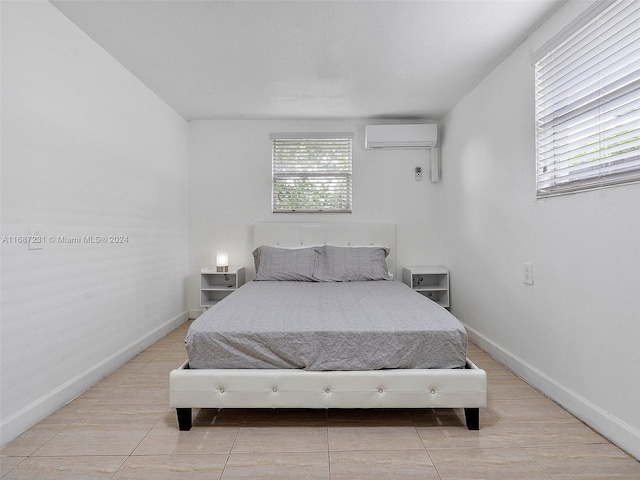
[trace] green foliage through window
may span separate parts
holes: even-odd
[[[352,196],[351,180],[352,172],[352,134],[321,135],[316,139],[309,134],[302,137],[295,135],[278,134],[272,136],[272,144],[273,212],[322,213],[350,213]]]

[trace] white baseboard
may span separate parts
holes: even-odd
[[[575,392],[558,383],[543,372],[537,369],[520,358],[471,328],[465,325],[469,335],[469,340],[475,344],[499,362],[504,365],[530,384],[541,391],[565,409],[635,458],[640,461],[640,432],[591,402]]]
[[[19,435],[80,395],[92,386],[130,360],[143,350],[150,346],[169,333],[188,319],[188,312],[185,311],[156,328],[142,337],[134,341],[109,357],[87,369],[45,395],[27,405],[4,420],[0,425],[0,446],[4,446]]]
[[[192,320],[197,318],[203,313],[204,313],[202,309],[198,309],[200,310],[189,310],[188,315],[190,320],[191,318]]]

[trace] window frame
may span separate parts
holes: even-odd
[[[633,62],[640,62],[640,27],[628,18],[640,18],[640,8],[628,0],[605,0],[596,3],[534,54],[531,59],[535,70],[535,90],[536,197],[542,198],[640,182],[640,70]],[[636,56],[612,55],[611,50],[627,48]],[[622,79],[623,69],[627,68],[630,72]],[[579,81],[574,79],[575,72],[581,74]]]
[[[270,135],[272,150],[272,213],[352,213],[353,132],[341,133],[275,133]],[[285,200],[279,202],[279,198],[288,194],[296,188],[301,189],[308,188],[307,193],[317,192],[321,188],[329,188],[338,200],[332,200],[324,209],[312,200],[324,201],[328,198],[321,195],[312,197],[307,195],[300,205],[293,205],[293,208],[284,206]],[[333,149],[334,157],[330,157]],[[288,191],[287,186],[291,187]]]

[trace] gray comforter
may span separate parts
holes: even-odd
[[[459,368],[465,366],[467,337],[464,326],[445,309],[397,281],[377,281],[332,283],[251,281],[210,309],[193,322],[185,340],[190,367],[198,369],[237,368],[247,369],[292,368],[311,370],[361,370],[423,368]]]

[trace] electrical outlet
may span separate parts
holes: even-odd
[[[415,180],[417,181],[421,181],[422,179],[422,168],[418,166],[419,167],[415,167]]]
[[[533,267],[532,263],[525,263],[524,266],[524,283],[529,285],[533,285]]]

